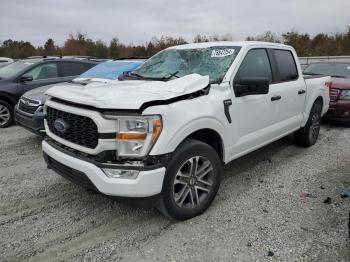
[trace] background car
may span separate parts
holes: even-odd
[[[142,60],[118,60],[114,61],[109,61],[101,63],[90,69],[73,80],[69,83],[54,84],[37,88],[27,92],[20,98],[17,108],[16,106],[15,121],[20,125],[32,132],[41,135],[45,134],[43,106],[46,100],[45,92],[53,86],[61,85],[65,86],[70,85],[77,85],[101,82],[108,82],[117,80],[119,76],[125,72],[130,72],[136,69],[145,62]]]
[[[69,81],[99,63],[97,61],[86,59],[81,59],[53,57],[43,57],[39,58],[35,58],[25,59],[14,62],[4,67],[0,68],[0,128],[8,127],[14,121],[14,108],[21,96],[26,92],[35,88],[51,84]],[[33,101],[28,101],[29,105],[33,104]]]
[[[2,57],[0,57],[0,68],[5,66],[9,64],[14,62],[14,60],[10,58]]]
[[[304,69],[304,74],[313,75],[328,75],[332,77],[330,93],[330,107],[327,113],[324,117],[324,119],[336,121],[340,121],[345,123],[350,124],[350,63],[344,62],[320,62],[311,64]]]

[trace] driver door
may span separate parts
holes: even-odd
[[[276,124],[278,120],[278,116],[277,103],[271,101],[271,97],[274,96],[275,90],[273,82],[273,73],[267,49],[261,48],[249,50],[241,64],[232,82],[232,87],[233,95],[232,104],[229,109],[233,122],[230,126],[232,137],[232,142],[229,151],[229,158],[234,159],[251,151],[274,138],[277,134],[274,131],[274,124]],[[270,85],[268,94],[248,95],[238,97],[236,96],[235,87],[243,78],[268,78]]]

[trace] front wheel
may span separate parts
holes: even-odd
[[[295,135],[294,133],[296,143],[305,147],[313,146],[316,142],[320,131],[321,123],[321,119],[322,107],[321,103],[317,102],[316,101],[310,112],[309,118],[305,126],[301,129],[295,132]]]
[[[161,202],[158,209],[164,214],[178,220],[185,220],[201,214],[210,206],[216,195],[220,185],[222,170],[221,162],[216,151],[207,144],[200,141],[190,139],[183,142],[174,153],[173,157],[168,166],[163,185],[162,196]]]

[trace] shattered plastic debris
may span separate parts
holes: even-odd
[[[324,201],[325,204],[331,204],[331,198],[329,197],[327,197]]]
[[[348,192],[342,192],[341,194],[341,198],[350,198],[350,191],[346,191]]]

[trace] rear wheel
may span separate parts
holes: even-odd
[[[311,110],[308,121],[304,127],[294,133],[296,143],[305,147],[307,147],[311,146],[315,144],[319,135],[321,124],[321,120],[322,106],[320,102],[315,102]]]
[[[0,100],[0,128],[5,128],[12,124],[14,117],[13,111],[13,107],[8,103],[2,100]]]
[[[195,140],[186,140],[175,152],[173,157],[168,166],[163,185],[162,196],[160,206],[157,208],[164,214],[178,220],[185,220],[201,214],[210,206],[216,195],[220,185],[222,170],[221,162],[215,150],[205,143]]]

